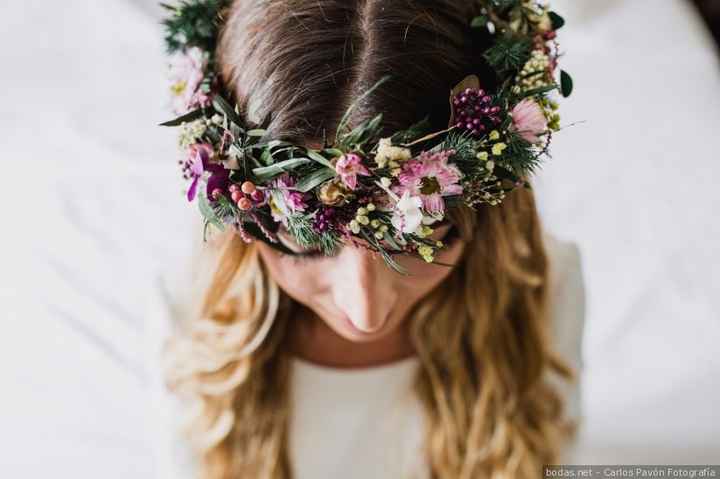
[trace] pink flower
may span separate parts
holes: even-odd
[[[371,174],[366,167],[361,162],[361,158],[359,155],[351,153],[342,156],[337,162],[335,166],[336,172],[340,175],[341,179],[346,186],[352,190],[355,190],[357,186],[357,174],[368,176]]]
[[[393,188],[394,193],[403,196],[407,191],[411,197],[419,197],[422,201],[423,208],[432,215],[443,214],[445,210],[443,196],[460,195],[464,192],[459,182],[463,175],[456,166],[448,164],[448,158],[456,153],[453,149],[439,152],[422,152],[419,156],[404,163],[398,178],[400,184]]]
[[[540,136],[546,133],[548,125],[547,119],[541,107],[536,101],[529,99],[525,99],[517,104],[512,111],[513,127],[519,134],[524,139],[532,144],[537,144],[541,142]]]
[[[173,96],[173,108],[177,114],[184,114],[194,107],[206,104],[209,99],[207,94],[200,89],[205,76],[205,72],[208,60],[208,55],[197,47],[193,47],[184,52],[180,52],[173,55],[170,61],[170,75],[172,83],[171,88]]]
[[[276,221],[280,221],[294,212],[302,212],[308,207],[305,202],[303,193],[295,190],[290,189],[295,185],[296,180],[286,173],[271,182],[270,188],[279,192],[279,198],[273,194],[274,199],[271,206],[274,206],[272,213],[273,217]]]

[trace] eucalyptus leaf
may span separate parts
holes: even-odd
[[[204,191],[200,191],[200,193],[198,196],[198,201],[199,209],[206,223],[210,224],[214,226],[221,231],[224,230],[224,226],[221,220],[217,216],[213,208],[210,204],[206,194]]]
[[[199,108],[174,119],[160,124],[160,126],[174,127],[182,125],[184,123],[191,122],[204,117],[206,114],[206,108]]]
[[[561,92],[564,97],[569,97],[572,93],[574,86],[572,77],[566,71],[562,70],[561,73]]]
[[[564,26],[565,22],[564,18],[555,12],[553,11],[552,11],[548,13],[549,18],[550,18],[553,30],[558,30]]]
[[[378,88],[383,84],[390,80],[393,77],[390,75],[385,75],[376,83],[371,88],[366,91],[355,100],[346,111],[340,121],[337,128],[335,142],[338,143],[340,136],[347,126],[350,116],[352,112],[365,98],[371,94]]]
[[[323,156],[317,152],[313,150],[308,150],[307,152],[307,156],[311,159],[327,167],[327,168],[334,169],[333,165]]]
[[[335,148],[330,148],[323,150],[326,154],[335,158],[342,156],[344,154],[342,150]]]
[[[334,169],[323,168],[313,172],[303,177],[293,188],[296,190],[304,193],[309,191],[328,180],[335,177],[337,174]]]
[[[289,171],[298,166],[309,163],[311,161],[306,158],[294,158],[288,160],[282,161],[266,167],[255,168],[252,170],[254,175],[261,181],[265,181]]]
[[[242,120],[230,104],[223,98],[219,95],[215,95],[213,98],[213,106],[217,112],[223,114],[233,122],[239,127],[243,124]]]

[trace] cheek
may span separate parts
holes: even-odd
[[[428,263],[420,258],[414,257],[406,257],[399,259],[398,263],[409,272],[409,276],[404,278],[404,282],[415,286],[414,290],[421,290],[421,295],[428,292],[440,283],[452,273],[455,267],[462,259],[463,253],[466,246],[463,241],[457,241],[445,249],[440,251],[436,256],[435,261],[443,264],[436,264]]]
[[[419,258],[399,258],[398,263],[410,274],[406,276],[400,276],[388,268],[386,279],[394,284],[402,300],[402,314],[407,314],[417,302],[421,300],[437,287],[454,271],[454,267],[462,258],[465,246],[463,242],[457,240],[453,245],[442,251],[436,257],[436,261],[453,266],[444,266],[436,264],[430,264]]]

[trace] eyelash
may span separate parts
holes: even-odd
[[[282,252],[280,253],[281,257],[290,259],[297,263],[304,263],[321,259],[328,257],[322,251],[317,250],[313,251],[310,251],[298,253],[293,253],[291,254]],[[456,225],[452,225],[452,226],[441,240],[442,240],[447,247],[452,246],[460,237],[459,230]]]

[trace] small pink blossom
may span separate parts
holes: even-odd
[[[513,127],[523,139],[532,144],[537,144],[541,142],[540,136],[546,133],[548,125],[547,119],[541,107],[536,101],[529,99],[525,99],[517,104],[512,111]]]
[[[369,176],[371,174],[366,167],[362,164],[362,160],[360,156],[352,153],[341,156],[335,166],[336,172],[340,175],[341,179],[346,186],[352,190],[355,190],[357,186],[357,175]]]
[[[193,47],[184,52],[179,52],[172,56],[170,62],[170,75],[172,83],[171,88],[173,95],[173,108],[177,114],[183,114],[195,107],[206,104],[209,99],[208,95],[202,91],[201,86],[204,79],[208,61],[208,55],[197,47]]]
[[[308,207],[305,202],[303,193],[292,189],[296,182],[296,180],[286,173],[271,182],[270,188],[279,192],[281,201],[273,201],[273,205],[278,209],[272,211],[273,217],[276,221],[280,221],[289,215],[294,212],[302,212]]]
[[[411,197],[419,197],[422,201],[423,208],[432,215],[444,214],[445,208],[443,196],[460,195],[464,192],[459,182],[463,175],[456,166],[448,164],[449,157],[456,153],[453,149],[439,152],[423,152],[417,157],[405,162],[398,177],[399,184],[392,189],[397,194],[403,196],[407,191]]]

